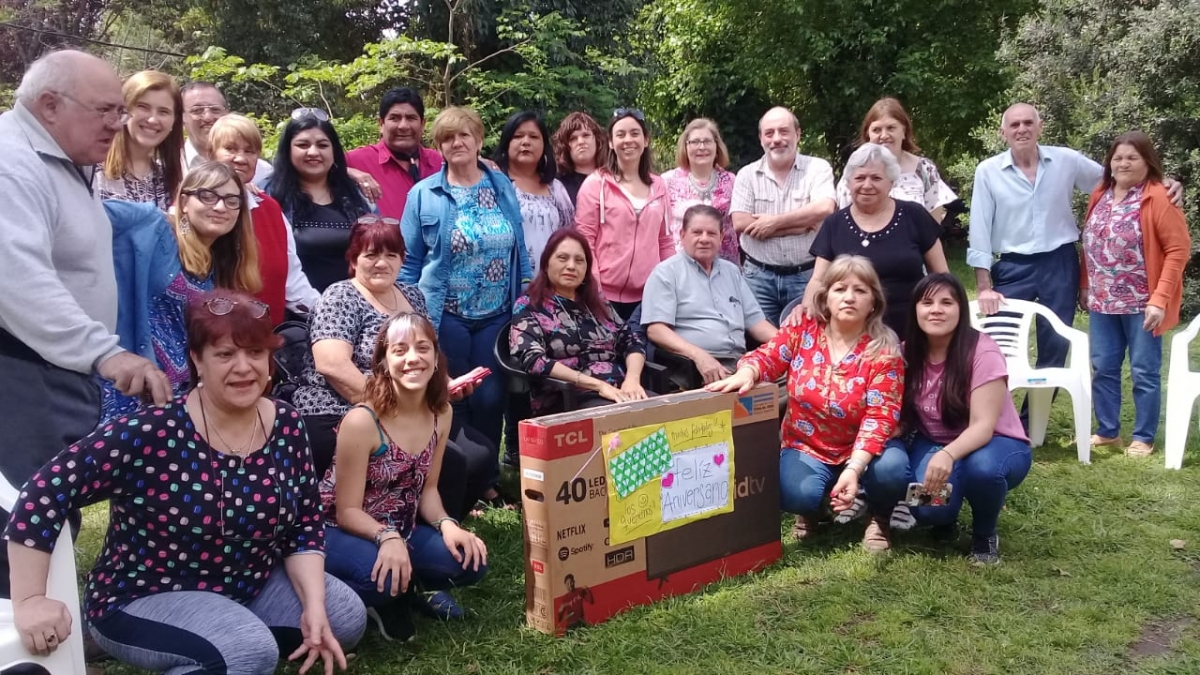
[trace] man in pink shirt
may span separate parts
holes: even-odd
[[[346,155],[348,167],[368,173],[378,182],[382,194],[377,203],[381,216],[401,219],[409,191],[419,181],[439,171],[444,163],[440,152],[422,146],[425,123],[423,102],[419,94],[407,87],[389,89],[383,96],[379,111],[380,142],[353,150]]]

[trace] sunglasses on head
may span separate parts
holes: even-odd
[[[291,120],[300,120],[306,117],[313,117],[319,121],[324,122],[328,122],[330,118],[327,112],[321,108],[309,107],[295,108],[291,113]]]
[[[614,119],[628,116],[633,118],[644,123],[645,119],[644,113],[638,109],[622,107],[614,110],[612,117]]]
[[[269,305],[257,300],[251,300],[245,303],[226,297],[218,296],[205,301],[204,305],[211,314],[217,316],[225,316],[231,313],[236,305],[241,304],[245,304],[249,309],[253,318],[260,319],[267,315],[269,311]]]
[[[381,223],[393,226],[399,226],[400,222],[398,219],[380,216],[375,214],[368,214],[359,217],[355,222],[366,225]]]

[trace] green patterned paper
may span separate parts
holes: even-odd
[[[664,427],[659,429],[609,461],[609,468],[618,494],[622,499],[652,480],[660,478],[671,465],[671,453]]]

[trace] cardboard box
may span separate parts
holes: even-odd
[[[757,571],[781,557],[778,458],[780,453],[777,386],[766,383],[744,396],[695,391],[532,419],[520,423],[521,486],[523,497],[526,569],[526,623],[547,634],[560,635],[575,625],[599,623],[630,607],[689,592],[722,578]],[[732,410],[733,468],[733,510],[618,545],[609,545],[608,491],[601,437],[611,432]]]

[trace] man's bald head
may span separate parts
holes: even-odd
[[[16,99],[29,107],[43,92],[69,93],[79,88],[82,83],[91,82],[110,87],[115,83],[117,89],[120,90],[121,83],[112,67],[105,61],[93,55],[75,50],[60,50],[46,55],[35,61],[24,74],[16,92]]]
[[[104,162],[111,144],[125,120],[121,82],[113,68],[105,61],[87,53],[74,50],[62,50],[45,55],[33,63],[23,76],[15,97],[38,121],[71,161],[82,166]]]
[[[1002,126],[1006,125],[1010,112],[1016,114],[1030,115],[1037,123],[1041,122],[1040,112],[1031,104],[1023,102],[1019,102],[1011,105],[1006,109],[1002,115]]]
[[[1017,152],[1030,152],[1036,149],[1043,126],[1040,115],[1035,107],[1027,103],[1016,103],[1007,108],[1002,116],[1001,135],[1011,149]]]

